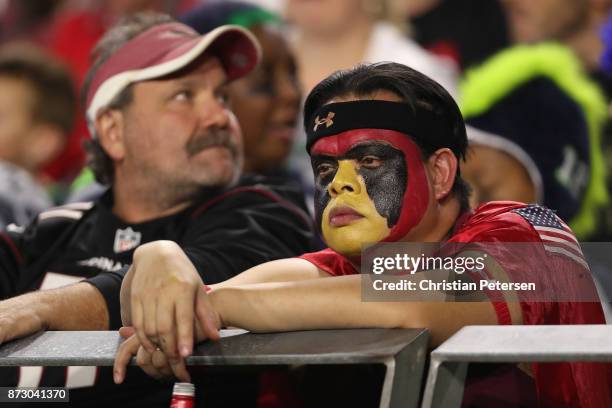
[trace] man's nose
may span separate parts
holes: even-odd
[[[229,127],[230,118],[229,117],[230,114],[229,109],[225,103],[215,98],[213,100],[209,100],[199,106],[198,110],[201,120],[202,127],[207,128],[215,127],[220,129],[224,129]]]
[[[341,194],[348,193],[361,194],[361,185],[359,181],[359,176],[356,171],[353,161],[349,160],[341,160],[338,165],[338,169],[332,181],[328,187],[328,191],[331,197],[335,197]]]

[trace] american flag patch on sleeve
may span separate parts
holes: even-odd
[[[584,258],[580,245],[577,240],[572,231],[551,209],[535,204],[530,204],[525,207],[518,209],[512,211],[524,218],[535,230],[539,237],[542,241],[545,249],[548,253],[565,256],[571,259],[584,267],[584,268],[589,269],[588,265]]]

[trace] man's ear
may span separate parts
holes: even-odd
[[[441,148],[434,152],[427,160],[428,173],[429,173],[432,185],[432,189],[436,200],[441,200],[448,196],[453,186],[455,179],[458,166],[458,160],[452,151],[447,148]]]
[[[122,160],[125,155],[124,132],[124,115],[122,111],[115,109],[108,110],[98,116],[95,122],[95,127],[99,142],[102,147],[113,160]]]

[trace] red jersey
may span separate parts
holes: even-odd
[[[522,251],[499,250],[493,258],[514,281],[536,281],[539,287],[555,289],[555,284],[565,297],[590,291],[596,299],[596,291],[590,277],[577,285],[564,278],[568,273],[588,270],[577,242],[570,229],[550,210],[544,207],[513,202],[490,202],[459,218],[448,242],[457,245],[461,243],[486,245],[510,243],[534,243]],[[539,406],[556,407],[588,407],[595,408],[612,406],[610,391],[612,384],[612,370],[609,365],[594,363],[537,363],[532,365]],[[537,301],[519,296],[524,324],[606,324],[599,302]],[[328,248],[320,252],[305,254],[300,256],[331,275],[338,276],[359,273],[345,257]],[[507,304],[497,298],[493,303],[499,324],[512,324]]]

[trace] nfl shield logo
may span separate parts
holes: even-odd
[[[131,227],[127,227],[125,230],[119,229],[116,232],[114,243],[114,252],[118,253],[130,250],[136,247],[140,244],[141,238],[141,233],[134,231]]]

